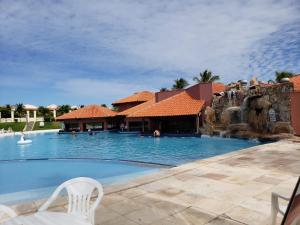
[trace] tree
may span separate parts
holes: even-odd
[[[213,75],[211,71],[207,70],[204,70],[206,71],[200,73],[198,78],[197,76],[196,78],[196,76],[192,79],[198,83],[203,83],[214,82],[221,79],[220,78],[220,77],[216,75]]]
[[[50,122],[54,120],[53,115],[49,109],[45,107],[41,106],[40,106],[37,111],[37,115],[43,117],[45,118],[43,119],[47,122]]]
[[[169,90],[166,88],[162,88],[161,87],[160,92],[164,92]]]
[[[0,105],[1,118],[10,118],[11,116],[11,111],[10,107],[5,106],[7,107],[1,107]]]
[[[107,105],[105,104],[101,104],[102,107],[106,107],[107,109]]]
[[[23,117],[24,116],[26,112],[24,108],[24,105],[21,103],[17,104],[16,105],[16,110],[15,111],[16,117]]]
[[[187,81],[185,79],[181,78],[178,79],[177,78],[174,82],[176,83],[174,85],[173,83],[172,89],[175,90],[183,89],[187,86],[189,85]]]
[[[286,71],[277,71],[275,72],[276,82],[280,83],[278,82],[280,82],[282,78],[289,78],[293,76],[293,73]]]
[[[58,108],[57,112],[57,116],[59,116],[69,112],[71,109],[70,105],[62,105]]]

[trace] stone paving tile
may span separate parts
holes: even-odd
[[[136,201],[136,202],[141,204],[150,206],[156,203],[161,201],[162,200],[158,194],[154,193],[151,193],[147,194],[135,197],[130,200],[132,200]]]
[[[144,207],[144,205],[137,202],[133,200],[129,199],[128,200],[124,200],[116,203],[114,204],[109,205],[108,208],[122,215],[124,215],[131,212],[138,210]]]
[[[221,180],[225,178],[228,178],[229,176],[223,174],[213,173],[207,173],[200,176],[203,177],[216,180]]]
[[[227,211],[225,215],[236,221],[251,225],[263,225],[268,224],[269,220],[268,214],[258,213],[260,212],[255,211],[239,206]]]
[[[95,219],[96,225],[100,225],[108,223],[107,222],[117,218],[120,217],[120,214],[117,213],[112,210],[107,208],[103,206],[101,206],[97,208],[95,215]]]
[[[127,200],[127,198],[121,195],[115,193],[113,194],[107,194],[109,195],[104,194],[103,199],[102,197],[101,205],[107,206],[113,204],[118,203],[116,202],[120,202],[126,200]]]
[[[215,218],[206,224],[204,225],[243,225],[245,224],[237,221],[235,221],[229,218],[220,217],[216,217],[218,218]]]
[[[271,176],[264,176],[266,175],[259,177],[255,179],[254,180],[254,181],[268,184],[278,184],[284,180],[282,179],[275,178]]]
[[[148,192],[154,192],[165,189],[166,188],[168,188],[167,184],[164,185],[162,182],[156,181],[151,183],[150,183],[140,186],[139,185],[139,189],[141,189]]]
[[[129,189],[124,191],[118,192],[118,195],[121,195],[122,197],[131,198],[132,198],[145,194],[149,193],[148,192],[142,189],[136,188],[131,188],[133,189]]]
[[[271,184],[267,184],[254,181],[250,181],[250,182],[244,184],[239,187],[241,188],[237,188],[236,191],[240,194],[244,196],[253,196],[258,195],[271,188],[272,186]]]
[[[197,204],[193,204],[194,207],[203,210],[207,211],[216,215],[220,215],[224,213],[237,206],[238,205],[228,201],[222,201],[215,199],[204,197],[199,201],[198,200]]]
[[[250,210],[256,211],[260,213],[262,213],[268,215],[270,212],[271,208],[270,193],[269,195],[269,199],[267,200],[263,200],[252,198],[249,199],[240,203],[239,206],[246,208]]]
[[[130,213],[125,215],[125,217],[139,224],[150,224],[167,217],[169,216],[169,213],[168,213],[164,211],[160,210],[160,208],[150,207],[145,207],[141,209]]]
[[[172,200],[172,201],[182,205],[184,205],[188,207],[191,206],[197,206],[205,197],[202,195],[197,194],[189,192],[185,192],[181,194],[175,197],[177,198],[173,199]]]
[[[199,210],[192,207],[190,207],[180,212],[168,217],[163,219],[164,220],[159,220],[154,223],[151,224],[154,225],[202,225],[206,224],[214,218],[215,218],[215,215],[211,215],[207,213],[199,211]]]
[[[139,224],[131,220],[130,220],[123,216],[119,216],[121,217],[117,217],[111,220],[107,221],[104,223],[102,224],[105,225],[139,225]],[[95,225],[103,225],[99,223],[98,223]]]

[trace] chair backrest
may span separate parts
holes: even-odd
[[[0,223],[5,221],[6,220],[17,216],[17,214],[10,208],[4,205],[0,205]]]
[[[68,213],[80,214],[84,216],[88,216],[92,207],[91,205],[90,207],[90,200],[95,189],[98,191],[98,195],[96,200],[94,203],[99,204],[101,199],[102,199],[103,193],[103,189],[101,184],[97,181],[90,178],[80,177],[64,182],[66,183],[63,183],[67,191],[69,200],[68,207]],[[100,201],[97,203],[97,199],[98,200]]]
[[[79,177],[67,181],[63,183],[59,186],[57,188],[46,204],[42,206],[40,210],[43,210],[49,207],[50,203],[54,201],[61,191],[66,190],[68,197],[68,213],[76,215],[88,220],[94,225],[94,215],[95,211],[101,200],[103,196],[103,189],[101,184],[97,181],[93,179],[85,177]],[[92,196],[97,189],[98,194],[96,199],[91,205],[91,198],[95,196]]]

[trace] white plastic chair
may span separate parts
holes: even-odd
[[[15,211],[8,207],[4,205],[0,205],[0,221],[3,222],[4,222],[4,219],[8,219],[16,217],[18,215],[15,212]],[[1,217],[4,215],[6,215],[6,217]]]
[[[272,193],[271,198],[271,224],[274,225],[276,224],[276,221],[278,213],[279,213],[284,216],[284,215],[286,211],[287,207],[280,207],[279,202],[279,198],[283,199],[284,200],[289,202],[290,200],[291,199],[280,195],[276,193]]]
[[[67,181],[63,183],[59,186],[57,188],[49,199],[40,207],[39,211],[44,211],[48,209],[48,208],[54,201],[59,195],[62,190],[66,189],[68,196],[68,213],[73,215],[78,216],[86,221],[88,221],[92,224],[94,224],[95,216],[95,211],[101,200],[103,196],[103,189],[101,184],[97,181],[93,179],[85,177],[79,177]],[[96,200],[91,204],[90,203],[91,198],[94,190],[98,190],[98,195]]]

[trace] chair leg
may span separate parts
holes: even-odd
[[[279,204],[278,199],[278,197],[276,195],[272,194],[271,201],[271,225],[276,225],[276,221],[277,217]]]
[[[271,225],[276,225],[276,221],[278,212],[277,212],[274,210],[272,210],[271,215]]]

